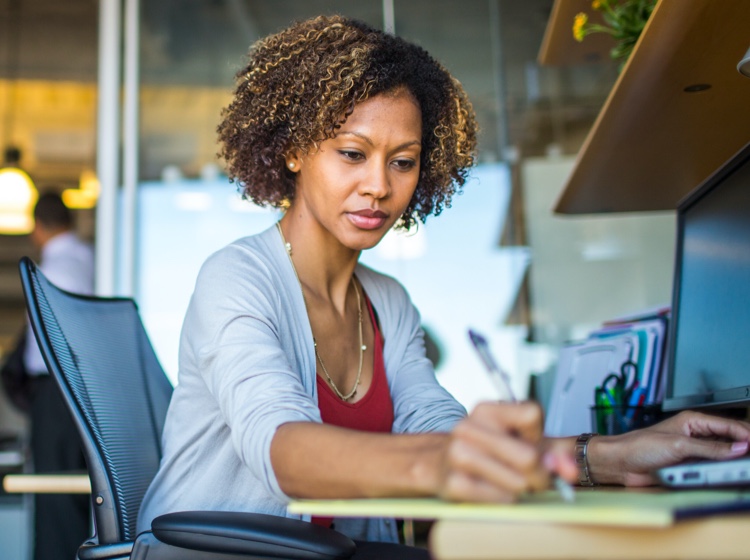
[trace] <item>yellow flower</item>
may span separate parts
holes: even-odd
[[[599,10],[602,6],[602,0],[593,0],[592,4],[592,8],[596,10]]]
[[[573,30],[573,34],[576,41],[582,42],[585,36],[585,26],[588,22],[588,18],[587,14],[581,12],[576,15],[574,21]]]

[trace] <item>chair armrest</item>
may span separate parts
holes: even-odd
[[[134,544],[131,540],[112,544],[98,544],[87,542],[80,546],[77,552],[77,556],[79,560],[117,560],[129,558]]]
[[[303,560],[328,560],[349,558],[356,549],[355,543],[348,537],[331,529],[303,521],[271,515],[239,512],[201,511],[168,513],[152,520],[152,532],[157,539],[167,544],[183,548],[211,552],[234,553]]]

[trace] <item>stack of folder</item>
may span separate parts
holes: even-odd
[[[669,308],[661,308],[638,315],[620,318],[604,323],[602,327],[590,333],[585,340],[570,342],[563,346],[559,355],[552,392],[546,416],[545,433],[551,436],[568,436],[597,430],[592,420],[591,408],[602,403],[597,401],[597,394],[607,398],[616,398],[615,406],[634,408],[656,405],[663,400],[669,313]],[[607,387],[607,381],[618,377],[623,385],[621,391],[613,395],[612,387]]]

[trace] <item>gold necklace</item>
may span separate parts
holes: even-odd
[[[329,374],[321,357],[318,351],[316,339],[313,332],[313,338],[315,355],[321,366],[327,381],[329,385],[337,396],[342,400],[346,402],[355,396],[360,382],[363,364],[363,357],[366,346],[363,342],[363,327],[361,298],[359,290],[353,276],[351,282],[354,287],[357,299],[358,309],[359,358],[359,363],[357,375],[354,386],[348,394],[343,394],[338,388]],[[276,225],[290,261],[292,268],[301,290],[303,300],[308,308],[303,287],[292,259],[292,250],[291,243],[287,242],[285,238],[279,222]]]

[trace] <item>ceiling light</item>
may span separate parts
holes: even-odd
[[[100,183],[95,173],[90,170],[84,170],[81,174],[78,188],[65,189],[62,193],[62,200],[66,207],[73,209],[90,209],[95,206],[99,196],[100,190]]]
[[[21,235],[30,233],[34,226],[33,209],[38,197],[37,190],[29,176],[17,166],[20,158],[20,151],[15,148],[7,148],[6,153],[6,162],[4,167],[0,169],[0,234]]]

